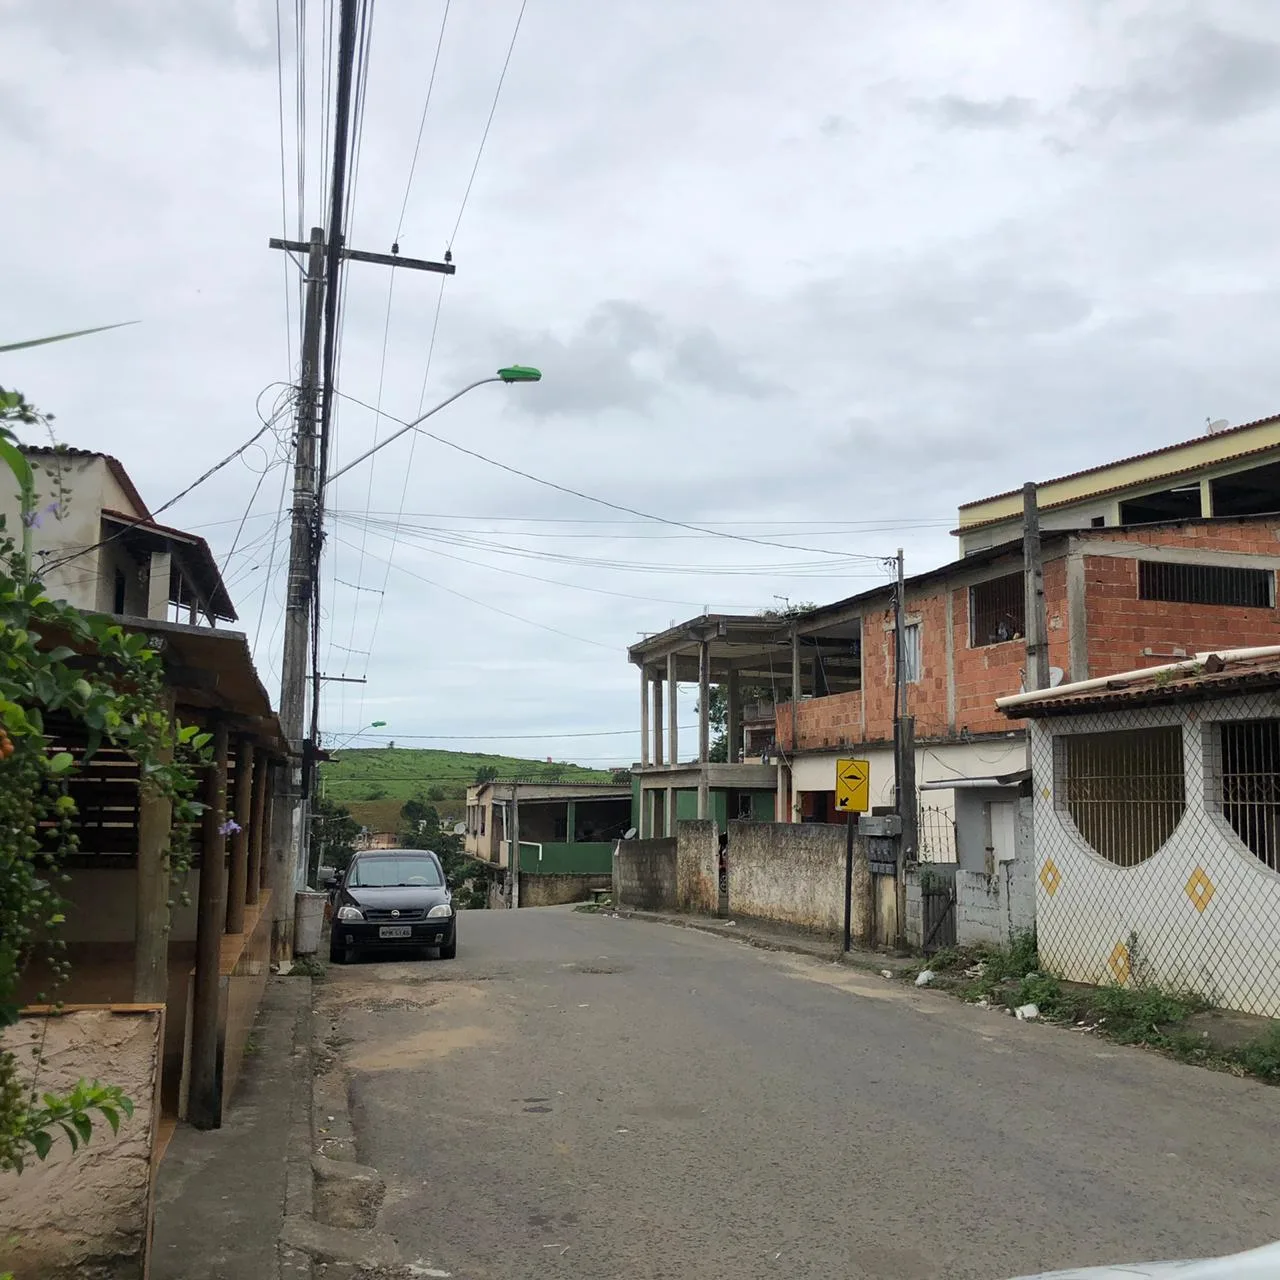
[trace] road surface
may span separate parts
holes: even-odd
[[[1055,1267],[1232,1252],[1280,1238],[1280,1091],[1054,1028],[1024,1023],[842,966],[758,950],[684,929],[556,909],[463,913],[457,962],[384,961],[333,969],[320,990],[321,1024],[347,1065],[360,1161],[377,1167],[389,1185],[378,1226],[397,1238],[404,1254],[460,1278],[832,1277],[998,1279]]]

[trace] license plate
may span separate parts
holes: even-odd
[[[393,925],[389,926],[380,926],[379,931],[379,937],[382,939],[391,939],[410,938],[412,935],[412,927],[405,925]]]

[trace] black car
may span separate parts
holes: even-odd
[[[442,959],[455,959],[457,952],[456,914],[441,863],[436,854],[428,850],[392,849],[358,852],[343,875],[328,883],[334,891],[329,958],[334,963],[349,963],[358,951],[403,948],[438,949]]]

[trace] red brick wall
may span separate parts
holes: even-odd
[[[1193,651],[1280,643],[1280,612],[1274,609],[1223,608],[1138,600],[1136,559],[1085,554],[1084,559],[1088,674],[1095,676],[1169,660],[1162,655],[1175,647]],[[863,618],[863,691],[802,703],[798,714],[799,750],[839,746],[846,742],[887,740],[892,734],[894,651],[891,609]],[[1018,726],[994,709],[995,698],[1019,691],[1026,656],[1023,640],[969,648],[968,587],[951,588],[953,614],[956,732],[1003,732]],[[1280,519],[1227,521],[1148,529],[1100,529],[1081,532],[1081,542],[1120,543],[1222,551],[1242,555],[1280,555]],[[922,679],[907,692],[919,737],[947,736],[945,624],[946,586],[908,597],[908,615],[922,621]],[[1051,666],[1070,671],[1065,557],[1046,561],[1044,575]],[[790,710],[784,703],[778,709],[778,737],[785,749],[792,750]],[[862,701],[866,706],[865,736],[860,727]],[[1155,648],[1160,656],[1142,657],[1143,647]]]
[[[860,740],[881,741],[891,739],[893,715],[894,640],[891,609],[864,617],[862,632],[863,690],[809,701],[800,704],[797,724],[800,750],[822,749]],[[1021,639],[996,645],[969,648],[969,588],[950,588],[952,597],[956,702],[956,732],[1005,732],[1016,726],[994,708],[996,697],[1019,692],[1026,657],[1025,644]],[[922,666],[920,682],[908,686],[908,711],[915,716],[917,737],[946,737],[952,732],[947,716],[946,588],[940,585],[931,593],[907,596],[907,618],[921,622]],[[1065,558],[1045,564],[1045,585],[1050,643],[1050,664],[1067,670],[1068,656]],[[784,750],[796,749],[791,739],[790,704],[779,704],[777,738]],[[861,730],[860,714],[863,699],[866,707],[865,736]]]
[[[851,692],[801,702],[797,709],[797,729],[802,749],[836,746],[842,743],[861,741],[861,692]],[[777,707],[776,739],[781,748],[788,751],[793,749],[791,704],[779,703]]]
[[[1274,608],[1264,609],[1185,604],[1138,599],[1138,560],[1104,556],[1084,556],[1089,675],[1096,676],[1173,661],[1172,649],[1181,648],[1189,655],[1207,649],[1248,647],[1280,643],[1280,616]],[[1252,550],[1236,542],[1232,550]],[[1141,652],[1148,647],[1156,651],[1149,657]],[[1267,550],[1275,551],[1273,540]]]

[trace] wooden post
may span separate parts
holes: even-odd
[[[228,736],[225,724],[214,725],[213,762],[205,777],[201,864],[198,899],[195,971],[192,997],[188,1119],[195,1128],[208,1129],[220,1127],[222,1075],[220,1056],[220,957],[226,914],[225,837],[221,830],[225,822],[225,793],[228,747]]]
[[[697,803],[698,818],[705,820],[710,816],[709,773],[710,735],[709,707],[710,693],[710,643],[704,639],[699,643],[699,688],[698,755],[699,765]]]
[[[172,808],[169,800],[146,789],[140,783],[137,840],[134,977],[132,998],[135,1003],[165,1003],[168,995],[168,964],[170,877],[166,854],[170,836]],[[170,692],[165,699],[165,709],[172,720],[174,705]],[[170,750],[162,756],[165,763],[173,758]]]
[[[272,784],[272,774],[281,767],[277,760],[268,760],[266,768],[267,786],[262,827],[262,851],[260,873],[260,888],[267,889],[271,881],[271,864],[277,853],[274,841],[275,829],[275,798],[278,788]]]
[[[267,816],[266,806],[268,793],[267,785],[271,759],[259,751],[254,757],[253,786],[248,869],[245,900],[247,905],[255,905],[259,902],[263,878],[263,856]]]
[[[247,894],[254,753],[252,739],[247,735],[241,735],[237,743],[234,818],[238,829],[232,834],[231,853],[227,891],[226,933],[237,934],[244,933]]]

